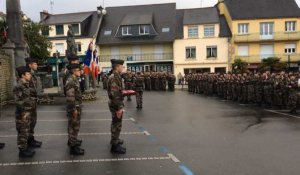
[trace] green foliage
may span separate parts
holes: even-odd
[[[5,44],[6,40],[4,37],[4,22],[2,21],[0,21],[0,48]]]
[[[44,36],[41,33],[41,31],[45,30],[43,26],[41,24],[30,21],[26,21],[25,20],[23,30],[24,28],[24,34],[26,41],[29,46],[30,52],[30,56],[39,60],[44,61],[50,56],[50,52],[48,51],[52,46],[51,42]]]
[[[260,65],[260,68],[263,70],[268,70],[272,72],[275,71],[281,71],[285,69],[286,67],[286,63],[280,62],[281,59],[277,57],[268,57],[270,58],[263,59]]]
[[[232,65],[232,69],[233,73],[243,73],[247,72],[248,67],[248,63],[245,61],[239,58],[237,59],[235,59],[233,64]]]

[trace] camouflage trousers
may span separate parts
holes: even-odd
[[[143,91],[136,91],[136,102],[138,107],[142,107],[143,103]]]
[[[30,127],[31,115],[31,111],[26,111],[18,110],[17,108],[16,113],[16,121],[17,139],[17,144],[19,149],[22,150],[26,150],[28,147],[28,141],[30,133]]]
[[[70,144],[70,146],[75,146],[76,144],[77,139],[78,141],[78,136],[80,128],[81,122],[81,107],[75,107],[72,105],[68,105],[67,108],[68,126],[68,140]]]
[[[32,110],[31,111],[30,124],[29,137],[32,138],[34,137],[34,132],[37,121],[37,104],[36,102],[33,106]]]
[[[111,143],[114,145],[118,144],[118,142],[120,139],[120,135],[122,127],[122,123],[123,115],[120,120],[119,117],[118,119],[116,112],[118,111],[111,106],[109,106],[111,114],[112,114],[111,132]]]
[[[289,93],[289,97],[287,98],[289,98],[289,102],[288,102],[289,104],[288,105],[291,110],[296,110],[297,108],[297,104],[298,98],[297,91],[293,90],[292,89]]]
[[[125,85],[125,90],[132,90],[133,88],[133,84],[130,82],[126,82],[124,83]],[[131,96],[127,96],[127,99],[130,100],[131,100]]]

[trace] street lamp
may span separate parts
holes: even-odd
[[[106,15],[107,13],[106,9],[101,6],[100,6],[98,7],[97,8],[97,13],[99,16],[102,15]]]

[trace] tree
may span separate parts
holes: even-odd
[[[245,61],[239,58],[237,59],[235,59],[233,64],[232,65],[232,69],[233,73],[243,73],[247,72],[248,67],[248,63]]]
[[[275,57],[268,57],[270,58],[263,59],[260,65],[260,68],[263,70],[270,70],[271,72],[276,71],[281,71],[285,69],[286,67],[286,63],[280,62],[281,58]]]
[[[5,29],[4,26],[5,28],[5,22],[4,21],[0,21],[0,47],[1,47],[6,43],[7,39],[5,35],[5,31],[4,33]]]
[[[24,34],[25,38],[30,50],[30,56],[37,59],[41,61],[45,61],[50,55],[49,49],[52,48],[52,44],[51,43],[46,37],[41,34],[41,31],[45,30],[45,27],[38,23],[33,22],[29,20],[28,21],[24,21],[23,30],[24,28]]]

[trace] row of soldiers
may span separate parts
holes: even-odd
[[[223,99],[228,100],[236,101],[243,104],[252,104],[263,105],[267,107],[279,109],[290,109],[290,113],[296,113],[298,98],[298,83],[299,75],[294,73],[287,73],[283,72],[277,73],[272,73],[268,71],[263,73],[254,73],[234,74],[230,73],[226,74],[212,73],[194,73],[186,75],[186,80],[188,83],[188,91],[193,93],[204,94],[208,96],[217,96]]]
[[[144,78],[144,85],[143,85],[145,90],[149,91],[153,90],[154,91],[166,91],[168,86],[168,90],[173,91],[175,90],[175,86],[176,78],[174,74],[163,72],[144,72],[146,73],[142,74]],[[123,73],[122,76],[123,79],[125,84],[125,89],[133,89],[134,81],[138,73],[139,72],[136,73],[129,70],[127,70],[126,73]],[[107,80],[108,76],[104,74],[103,78],[102,76],[103,84],[103,88],[106,89],[107,89]]]

